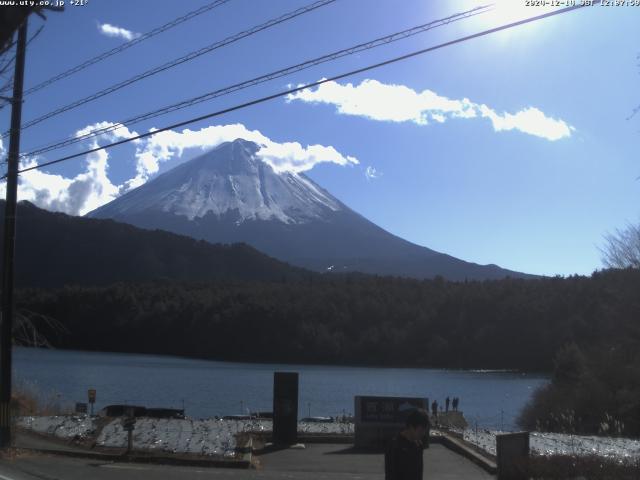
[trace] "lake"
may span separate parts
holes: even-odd
[[[37,349],[16,347],[13,354],[14,384],[22,384],[64,405],[87,401],[87,389],[93,388],[97,390],[96,411],[108,404],[124,403],[156,407],[185,408],[186,415],[196,418],[272,410],[273,371],[299,371],[299,416],[332,416],[353,413],[354,395],[381,395],[408,396],[435,399],[443,406],[445,397],[460,397],[460,409],[471,425],[485,428],[515,430],[515,417],[530,398],[534,390],[549,381],[546,375],[496,371],[470,371],[410,368],[381,368],[280,364],[239,363],[189,359],[165,356]]]

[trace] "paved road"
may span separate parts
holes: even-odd
[[[384,462],[382,454],[355,453],[349,445],[311,444],[304,450],[283,450],[255,457],[260,467],[266,472],[285,472],[292,475],[300,473],[302,476],[292,476],[287,478],[321,478],[319,474],[326,474],[326,478],[357,478],[384,479]],[[433,480],[453,480],[462,479],[477,480],[494,478],[472,462],[440,445],[432,444],[430,448],[424,451],[424,460],[425,470],[424,479]]]
[[[76,446],[63,440],[58,440],[24,431],[18,430],[13,431],[13,446],[17,448],[27,448],[34,449],[53,450],[74,452],[81,452],[89,450],[80,446]]]
[[[228,480],[255,479],[346,480],[367,479],[380,480],[384,479],[382,454],[353,453],[347,445],[310,444],[303,450],[280,450],[256,457],[258,469],[248,470],[169,466],[126,463],[117,463],[57,456],[42,455],[30,453],[22,454],[15,458],[0,460],[0,480],[130,480],[139,479],[168,480],[201,479]],[[471,462],[439,445],[434,445],[425,452],[425,480],[477,480],[494,478]]]

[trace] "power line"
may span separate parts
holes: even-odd
[[[11,59],[10,59],[2,66],[0,70],[0,74],[4,73],[7,69],[9,66],[13,64],[16,58],[17,52],[14,52],[14,54]],[[43,30],[45,25],[41,25],[38,29],[27,41],[26,46],[29,46],[31,43],[33,41],[38,37]]]
[[[5,46],[0,45],[0,55],[2,55],[4,54],[15,46],[17,42],[12,40],[8,45],[3,45]]]
[[[14,54],[12,58],[5,63],[0,69],[0,75],[3,75],[6,70],[14,63],[16,58],[16,54]],[[38,29],[27,41],[25,46],[29,46],[32,41],[36,39],[43,30],[45,25],[41,25]],[[13,86],[13,79],[11,77],[3,89],[11,89]],[[0,110],[2,110],[6,104],[0,105]]]
[[[92,65],[123,51],[148,39],[202,14],[226,3],[232,0],[217,0],[175,19],[140,36],[90,59],[57,75],[46,80],[28,89],[24,92],[24,96],[28,95],[48,86],[58,81],[74,74]],[[3,91],[8,87],[4,87],[0,92]]]
[[[3,64],[0,68],[0,75],[3,75],[14,63],[16,59],[16,53],[14,53],[12,57]],[[29,46],[33,40],[37,38],[44,28],[44,24],[38,28],[38,29],[27,41],[26,45]],[[8,89],[12,88],[12,78],[9,85],[2,88],[0,91],[8,90]]]
[[[588,5],[576,5],[525,19],[483,31],[413,52],[331,77],[266,96],[247,102],[177,123],[152,131],[81,152],[20,170],[18,173],[23,173],[66,161],[75,158],[88,154],[152,136],[162,132],[170,130],[252,106],[324,84],[402,61],[437,50],[511,28],[586,7]],[[600,4],[600,0],[594,0],[594,5]]]
[[[464,19],[487,12],[492,7],[488,5],[479,7],[441,19],[398,32],[347,48],[310,60],[213,91],[136,116],[109,126],[96,129],[79,136],[65,139],[21,155],[26,157],[44,153],[71,145],[90,138],[117,130],[125,126],[129,126],[206,101],[233,93],[274,79],[279,78],[328,62],[410,37],[450,23]]]
[[[7,69],[11,67],[15,60],[16,56],[15,53],[12,57],[5,62],[4,63],[0,68],[0,75],[4,74]]]
[[[84,98],[66,105],[30,121],[20,127],[23,130],[62,113],[100,98],[121,89],[141,80],[179,65],[192,60],[212,51],[218,49],[272,27],[327,5],[335,2],[337,0],[318,0],[313,3],[306,6],[302,7],[244,31],[238,33],[171,61],[106,88]],[[10,134],[8,130],[2,136],[3,139]]]

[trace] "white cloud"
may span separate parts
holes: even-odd
[[[261,146],[257,154],[264,161],[269,164],[277,171],[288,171],[301,172],[309,170],[319,163],[334,163],[340,165],[358,164],[359,162],[355,157],[342,155],[333,146],[311,145],[305,148],[300,143],[296,142],[277,143],[269,141]]]
[[[365,177],[369,180],[373,180],[379,178],[383,174],[374,167],[370,166],[367,166],[365,170]]]
[[[241,124],[230,124],[205,127],[196,131],[188,129],[179,132],[171,130],[159,133],[149,138],[136,152],[136,176],[126,183],[126,189],[134,188],[143,184],[154,174],[158,172],[160,164],[182,154],[185,149],[198,149],[203,151],[216,147],[222,143],[240,138],[254,142],[260,146],[257,155],[277,171],[289,171],[300,172],[309,170],[319,163],[334,163],[340,165],[359,164],[358,160],[354,157],[341,154],[332,146],[315,145],[304,147],[298,142],[288,142],[282,143],[274,142],[257,130],[250,130]]]
[[[546,116],[543,112],[534,107],[530,107],[513,114],[505,113],[501,116],[485,105],[481,105],[480,109],[482,116],[490,119],[493,125],[495,131],[511,130],[516,129],[526,133],[547,139],[553,141],[570,136],[575,129],[561,120],[557,120]]]
[[[117,38],[121,38],[125,40],[130,41],[140,36],[140,33],[133,32],[129,30],[106,23],[102,24],[98,24],[98,28],[101,33],[107,36]]]
[[[175,157],[180,157],[186,149],[208,150],[226,142],[241,138],[257,143],[260,147],[257,155],[276,170],[300,172],[311,169],[316,164],[326,162],[341,165],[359,164],[358,159],[339,153],[333,146],[313,145],[304,147],[298,142],[276,143],[256,130],[250,130],[241,124],[233,124],[206,127],[196,131],[186,129],[181,132],[171,131],[162,132],[146,139],[132,141],[136,148],[136,176],[116,186],[108,177],[109,161],[109,150],[102,150],[88,154],[85,158],[86,166],[84,171],[72,178],[49,173],[36,169],[20,174],[19,180],[18,199],[30,201],[41,208],[81,216],[113,200],[127,191],[143,184],[159,171],[160,164]],[[86,147],[97,148],[100,140],[110,143],[118,140],[138,136],[136,132],[121,128],[92,138]],[[78,130],[74,136],[79,137],[91,131],[112,126],[111,122],[100,122]],[[21,169],[38,165],[38,158],[31,158],[21,162]],[[5,194],[5,183],[0,186],[0,196]],[[0,139],[0,155],[5,150]]]
[[[109,154],[106,149],[88,154],[85,158],[86,166],[85,171],[72,178],[67,178],[60,175],[47,173],[40,169],[33,170],[20,174],[19,179],[18,200],[27,200],[42,208],[55,211],[59,211],[73,215],[82,215],[116,198],[120,193],[120,188],[112,183],[107,174]],[[98,139],[105,139],[110,142],[138,135],[125,128],[121,128],[114,132],[95,137],[90,141],[89,148],[95,148],[99,146]],[[112,126],[107,122],[100,122],[78,131],[74,136],[80,136],[92,130]],[[38,165],[38,158],[31,158],[22,160],[20,167],[22,169]],[[1,194],[5,194],[5,183],[0,189]]]
[[[508,113],[499,113],[487,106],[475,103],[466,98],[456,100],[441,96],[430,90],[418,92],[404,85],[384,84],[376,80],[366,79],[356,86],[350,83],[342,84],[332,81],[320,85],[315,89],[306,89],[286,96],[288,102],[297,100],[309,103],[322,103],[335,105],[338,113],[365,117],[373,120],[397,122],[413,122],[419,125],[426,125],[432,122],[442,123],[453,118],[473,118],[480,117],[490,119],[495,131],[516,130],[552,141],[571,136],[573,128],[562,120],[551,118],[535,107],[528,107],[514,114]]]

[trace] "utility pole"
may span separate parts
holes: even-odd
[[[14,259],[17,203],[17,186],[20,145],[20,134],[25,55],[27,36],[27,17],[18,30],[13,89],[10,140],[9,146],[4,227],[2,286],[1,302],[2,306],[0,322],[0,448],[5,449],[11,447],[11,426],[10,409],[12,386],[12,337],[14,306],[13,292],[14,288]]]

